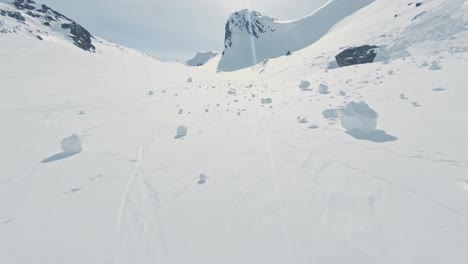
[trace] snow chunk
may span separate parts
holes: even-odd
[[[371,133],[375,131],[377,125],[378,113],[372,109],[364,102],[357,103],[355,102],[351,102],[347,104],[345,108],[341,110],[341,123],[342,127],[348,131],[359,131],[367,133]]]
[[[324,84],[320,84],[319,87],[319,93],[323,94],[327,94],[328,92],[329,87],[328,86]]]
[[[298,123],[304,124],[308,123],[308,121],[307,117],[298,117],[297,119]]]
[[[64,153],[68,153],[70,154],[74,153],[78,153],[82,151],[82,144],[81,140],[78,135],[74,134],[72,136],[65,138],[61,141],[61,148]]]
[[[177,139],[181,138],[186,136],[188,132],[188,129],[184,126],[179,126],[177,129],[177,133],[175,137]]]
[[[327,109],[322,112],[323,117],[327,119],[334,119],[339,117],[339,111],[336,109]]]
[[[432,65],[428,68],[431,70],[441,70],[442,68],[437,61],[434,61],[430,64]]]
[[[207,182],[208,178],[205,174],[201,174],[197,180],[197,183],[201,185],[205,184]]]
[[[299,88],[303,91],[311,91],[310,87],[311,83],[309,81],[303,80],[302,80],[299,86]]]

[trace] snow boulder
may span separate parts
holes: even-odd
[[[328,94],[329,87],[328,86],[324,84],[320,84],[319,87],[319,93],[324,94]]]
[[[208,178],[205,174],[201,174],[197,180],[197,183],[201,185],[205,184],[206,182],[207,184]]]
[[[302,80],[299,86],[299,88],[303,91],[311,91],[310,87],[311,85],[312,84],[308,81],[304,80]]]
[[[65,138],[61,141],[61,148],[64,153],[72,154],[74,153],[78,153],[82,151],[82,144],[81,140],[78,135],[74,134],[72,136]]]
[[[327,109],[322,112],[323,117],[326,119],[335,119],[339,117],[339,112],[338,110],[333,108],[334,109]]]
[[[346,107],[340,111],[341,121],[341,126],[349,132],[356,131],[367,133],[371,133],[375,131],[377,125],[378,113],[369,107],[366,103],[362,102],[358,103],[354,102],[351,102],[346,105]]]
[[[182,138],[186,136],[188,132],[188,129],[184,126],[179,126],[177,129],[177,133],[175,137],[177,139]]]

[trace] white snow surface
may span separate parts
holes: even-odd
[[[191,66],[200,66],[204,65],[211,60],[217,56],[218,56],[218,53],[217,52],[209,51],[207,52],[200,52],[196,54],[193,58],[185,62],[186,65]]]
[[[466,0],[426,0],[420,8],[401,0],[377,0],[332,26],[319,40],[290,56],[273,59],[250,68],[219,74],[214,62],[198,67],[159,62],[139,52],[97,39],[96,53],[84,52],[66,41],[53,37],[40,41],[28,32],[0,33],[0,263],[95,264],[197,263],[340,264],[345,263],[378,264],[466,264],[468,239],[468,92],[465,79],[468,62],[468,41]],[[374,138],[346,133],[337,118],[323,118],[322,111],[329,109],[342,109],[352,101],[366,103],[379,114],[378,129],[385,130]],[[364,44],[384,45],[390,59],[383,62],[332,69],[327,68],[343,48]],[[87,150],[77,155],[61,155],[60,140],[75,133],[84,141]],[[308,80],[313,88],[324,82],[331,87],[328,95],[302,91],[297,87],[301,80]],[[190,129],[189,136],[174,141],[175,129],[182,124]],[[17,26],[16,21],[0,15],[0,21],[10,28]],[[440,69],[434,71],[420,64],[436,61]],[[307,117],[308,125],[297,121],[298,117]],[[271,104],[260,104],[262,99],[271,98]]]

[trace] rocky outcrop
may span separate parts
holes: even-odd
[[[95,49],[94,45],[92,45],[92,35],[84,28],[78,24],[74,22],[70,24],[62,24],[62,28],[69,28],[70,30],[70,35],[69,35],[73,40],[75,45],[80,48],[87,51],[90,51]]]
[[[37,23],[38,22],[44,26],[51,27],[57,26],[68,30],[67,38],[68,36],[74,45],[86,51],[95,52],[95,47],[92,42],[94,38],[86,29],[71,19],[47,6],[43,4],[38,4],[32,0],[16,0],[11,4],[6,5],[6,9],[0,9],[0,15],[12,17],[27,26],[30,19]],[[8,33],[17,32],[15,30],[2,30],[1,32]],[[57,31],[52,34],[58,33]]]
[[[225,48],[232,47],[233,43],[233,35],[244,31],[248,34],[258,39],[260,34],[268,32],[273,32],[276,30],[270,26],[267,26],[268,22],[273,22],[274,19],[264,16],[258,12],[245,9],[240,11],[233,13],[229,18],[225,26]]]
[[[378,54],[374,51],[379,47],[377,46],[364,45],[364,46],[348,48],[340,53],[335,57],[336,61],[340,67],[344,67],[353,65],[370,63],[374,62],[377,55]]]

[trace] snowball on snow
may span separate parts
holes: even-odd
[[[323,94],[327,94],[328,92],[329,87],[328,86],[324,84],[320,84],[319,87],[319,93]]]
[[[309,88],[311,84],[309,81],[303,80],[302,80],[299,86],[299,88],[303,91],[307,91],[311,90]]]
[[[342,127],[348,131],[359,131],[367,133],[373,132],[376,128],[377,124],[378,114],[365,103],[363,102],[358,103],[354,102],[349,102],[345,108],[341,110],[341,123]]]
[[[188,129],[184,126],[179,126],[177,129],[177,133],[176,138],[181,138],[187,135],[188,131]]]
[[[61,148],[63,152],[68,153],[78,153],[82,151],[82,146],[81,141],[78,135],[74,134],[72,136],[65,138],[61,141]]]
[[[431,70],[441,70],[442,68],[437,61],[434,61],[430,64],[432,65],[428,68]]]

